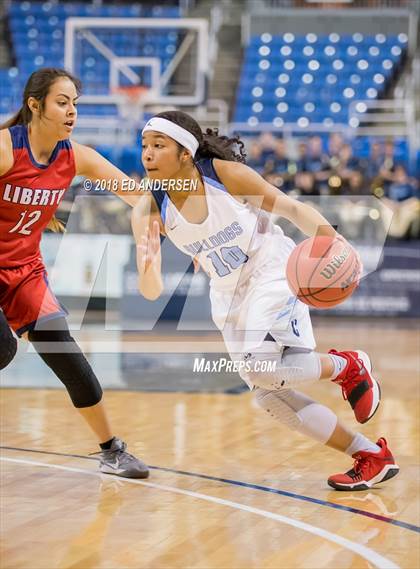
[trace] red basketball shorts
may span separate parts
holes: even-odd
[[[0,305],[11,328],[20,336],[26,332],[35,328],[36,324],[61,316],[67,316],[67,311],[59,302],[49,287],[46,270],[41,258],[17,268],[5,269],[0,269]]]

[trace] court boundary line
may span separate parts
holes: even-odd
[[[371,549],[348,539],[308,523],[304,522],[266,510],[227,500],[210,495],[165,485],[158,484],[142,480],[118,477],[122,482],[144,486],[155,489],[183,495],[250,513],[297,528],[313,535],[317,536],[351,551],[360,557],[371,563],[379,569],[401,569],[394,562]],[[71,467],[22,459],[16,459],[5,457],[0,457],[0,461],[55,469],[69,472],[73,472],[98,477],[115,478],[115,475],[104,474],[98,471],[93,471]]]
[[[149,465],[149,469],[209,480],[222,483],[270,493],[294,499],[312,503],[337,510],[344,511],[367,517],[415,532],[420,534],[420,527],[409,523],[359,509],[312,497],[266,486],[203,474],[163,467]],[[100,459],[90,456],[39,450],[35,449],[29,449],[18,447],[0,446],[0,450],[9,450],[21,452],[28,452],[89,460],[97,461]]]

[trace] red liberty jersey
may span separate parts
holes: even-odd
[[[30,149],[27,125],[17,125],[9,128],[11,135],[13,147],[14,163],[11,169],[0,177],[0,268],[12,268],[27,264],[40,257],[39,247],[42,234],[53,216],[72,180],[75,175],[75,163],[73,149],[69,140],[59,141],[53,151],[48,165],[39,164],[35,160]]]

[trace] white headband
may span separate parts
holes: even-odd
[[[152,117],[146,124],[142,131],[142,136],[145,132],[152,131],[159,132],[168,136],[173,139],[187,149],[191,154],[193,158],[199,146],[199,143],[195,136],[182,127],[166,119],[158,117]]]

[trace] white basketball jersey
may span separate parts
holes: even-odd
[[[161,194],[160,207],[162,219],[168,237],[177,248],[193,258],[197,258],[201,266],[210,277],[210,286],[220,289],[228,289],[235,288],[240,277],[242,281],[250,276],[256,267],[269,260],[272,247],[276,247],[276,255],[280,254],[279,247],[284,250],[284,266],[294,244],[292,240],[286,237],[281,229],[272,222],[268,213],[248,204],[241,203],[230,194],[217,178],[210,160],[204,160],[197,164],[203,176],[208,213],[207,217],[201,224],[189,223],[182,215],[171,201],[167,193]],[[285,269],[279,267],[279,272]],[[206,173],[214,176],[205,176]]]

